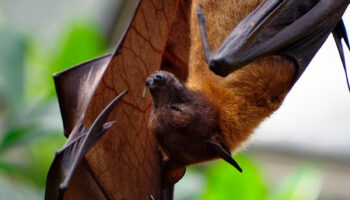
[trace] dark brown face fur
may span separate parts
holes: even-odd
[[[146,86],[148,87],[151,94],[154,107],[155,108],[163,107],[172,104],[185,102],[190,100],[191,96],[191,94],[185,86],[181,83],[170,73],[163,71],[157,71],[157,72],[149,76],[146,80]]]
[[[150,117],[150,128],[157,140],[163,155],[165,180],[164,185],[173,184],[179,180],[183,175],[185,171],[185,166],[213,159],[220,157],[234,166],[241,172],[241,169],[231,156],[230,150],[224,140],[218,124],[218,110],[200,93],[189,90],[170,73],[162,71],[159,71],[147,77],[146,84],[150,91],[152,98],[154,109]]]
[[[195,163],[214,158],[215,156],[208,146],[207,142],[212,137],[221,135],[218,126],[218,115],[217,111],[201,94],[190,91],[171,74],[163,71],[158,71],[147,78],[146,84],[151,93],[154,106],[154,110],[151,116],[151,127],[162,149],[171,160],[181,165],[186,165]]]

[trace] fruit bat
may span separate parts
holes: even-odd
[[[209,145],[215,152],[213,157],[202,159],[205,155],[196,161],[202,161],[222,157],[222,152],[226,152],[227,160],[231,160],[227,155],[249,137],[249,133],[267,116],[277,109],[302,70],[292,57],[284,52],[290,47],[302,46],[303,41],[312,41],[312,36],[307,34],[314,29],[314,24],[301,30],[297,27],[294,32],[308,33],[305,35],[301,34],[283,45],[264,49],[261,45],[266,43],[260,39],[267,37],[270,44],[277,44],[275,35],[281,36],[283,30],[299,18],[292,15],[282,15],[289,9],[301,11],[300,20],[312,10],[312,16],[321,16],[325,20],[331,17],[327,31],[321,38],[333,31],[339,51],[344,62],[343,50],[340,42],[342,38],[347,42],[345,30],[340,19],[349,1],[329,1],[334,3],[329,5],[326,1],[265,1],[264,6],[254,10],[262,1],[258,0],[205,1],[195,0],[172,1],[166,2],[159,0],[142,0],[131,21],[114,54],[85,63],[72,71],[86,70],[85,66],[90,66],[86,72],[73,73],[72,79],[87,83],[86,85],[62,84],[62,86],[77,87],[66,90],[75,94],[58,94],[59,98],[66,103],[60,103],[66,136],[75,129],[82,135],[88,130],[79,127],[83,115],[92,123],[98,114],[99,109],[89,110],[87,105],[97,103],[104,105],[108,104],[106,96],[123,86],[128,85],[134,99],[131,103],[123,100],[123,109],[136,111],[127,113],[134,115],[136,112],[143,111],[139,106],[147,100],[133,94],[139,94],[142,87],[140,81],[145,82],[146,78],[139,78],[136,74],[147,74],[159,68],[168,70],[176,74],[181,81],[187,80],[182,85],[195,94],[202,104],[211,107],[211,113],[218,113],[218,129],[211,125],[216,132]],[[122,184],[118,185],[119,191],[109,187],[121,182],[113,177],[103,184],[105,176],[97,173],[100,169],[85,163],[78,165],[76,171],[85,181],[72,177],[71,187],[92,182],[85,191],[96,192],[99,199],[109,199],[120,194],[127,194],[128,189],[121,189]],[[228,64],[220,69],[214,69],[225,65],[209,63],[223,63],[215,58],[220,54],[210,51],[210,47],[218,48],[229,34],[236,38],[238,45],[234,54],[234,59],[245,58]],[[164,162],[164,167],[172,170],[164,170],[164,180],[169,177],[170,188],[162,191],[162,199],[173,199],[171,185],[184,174],[184,165]],[[55,173],[50,173],[48,179],[47,194],[63,194],[59,187],[67,174],[60,175],[59,181],[55,183]],[[142,198],[158,199],[159,194],[146,188],[133,188],[135,196]],[[227,76],[222,78],[209,70],[206,59],[215,72],[224,70]],[[248,29],[241,29],[234,34],[238,23],[244,21],[253,23],[245,23]],[[260,9],[259,22],[250,17],[252,21],[246,20]],[[67,166],[54,167],[58,164],[53,164],[54,171],[65,170]],[[115,155],[119,160],[129,156],[125,147],[124,156]],[[109,160],[116,168],[124,162]],[[308,55],[314,54],[319,47],[313,46]],[[128,130],[128,138],[134,138],[136,146],[139,142]],[[253,52],[253,46],[259,47],[261,53],[256,50],[248,56],[247,52]],[[297,23],[302,27],[305,21],[309,22],[309,18]],[[126,141],[118,138],[118,147]],[[301,51],[308,53],[308,45]],[[279,19],[286,23],[274,24]],[[181,110],[175,106],[173,108],[177,113]],[[272,28],[273,32],[266,31],[266,27]],[[202,37],[206,48],[205,52],[202,45]],[[82,93],[76,94],[73,92],[81,89]],[[79,137],[72,145],[80,143]],[[76,97],[71,103],[70,95]],[[201,14],[199,24],[197,14]],[[108,85],[107,81],[113,82],[112,86]],[[197,9],[201,4],[203,11]],[[315,41],[321,45],[323,40]],[[163,148],[165,161],[167,155]],[[191,3],[193,8],[186,9]],[[103,84],[99,84],[102,76]],[[258,23],[254,30],[248,26],[254,27]],[[153,181],[153,187],[158,181]],[[207,16],[204,24],[204,15]],[[200,26],[202,30],[202,35],[199,30]],[[71,147],[63,150],[69,151]],[[142,47],[142,53],[138,50]],[[156,176],[151,180],[157,180]],[[90,164],[95,162],[90,160]]]
[[[240,171],[242,170],[232,157],[230,152],[238,149],[249,137],[251,133],[259,124],[263,120],[275,111],[281,104],[284,98],[301,75],[330,33],[333,33],[346,73],[345,61],[341,39],[349,46],[345,28],[341,18],[349,2],[344,0],[312,0],[308,1],[300,0],[266,0],[247,16],[241,17],[245,14],[240,10],[248,11],[249,7],[239,6],[239,1],[209,1],[193,0],[191,14],[191,43],[188,68],[189,74],[186,82],[182,83],[172,75],[163,71],[156,72],[147,78],[146,83],[152,97],[154,110],[150,118],[150,127],[158,141],[164,162],[164,187],[170,186],[178,181],[184,175],[186,166],[200,162],[217,158],[222,158]],[[252,0],[245,2],[253,7],[260,2]],[[207,35],[206,13],[210,21]],[[212,52],[209,43],[218,48]]]

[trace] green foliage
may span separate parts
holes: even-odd
[[[57,46],[56,52],[50,67],[53,73],[61,71],[71,66],[76,65],[82,62],[96,57],[101,55],[105,51],[106,47],[106,42],[102,34],[94,24],[88,22],[82,21],[74,22],[68,26],[67,30],[66,30],[58,41]]]
[[[177,200],[188,200],[192,199],[209,200],[217,199],[224,200],[238,199],[247,200],[315,200],[319,196],[322,183],[322,176],[319,170],[308,165],[299,168],[291,173],[279,183],[278,183],[276,188],[269,186],[257,164],[250,158],[247,156],[239,155],[234,157],[243,169],[243,174],[239,173],[235,168],[223,161],[217,161],[207,169],[200,173],[194,168],[190,168],[185,177],[179,184],[180,186],[176,188],[175,192],[181,195],[175,196]],[[177,191],[186,187],[195,188],[197,185],[197,188],[191,190],[185,189],[185,193]],[[207,183],[206,188],[203,187],[198,180],[200,180]],[[196,184],[193,180],[194,176],[196,181]],[[187,177],[192,177],[189,181]]]
[[[302,168],[298,169],[293,173],[291,174],[282,182],[274,193],[272,193],[270,199],[273,200],[316,200],[320,192],[322,184],[322,176],[319,170],[314,167],[310,166],[305,166]]]
[[[0,176],[0,199],[3,200],[36,200],[40,199],[40,193],[34,188],[29,187],[20,183],[15,183],[7,178],[2,176]]]
[[[0,11],[0,28],[3,24],[3,20],[4,22],[3,17],[1,10]]]
[[[174,196],[175,200],[191,200],[195,199],[204,191],[205,191],[206,178],[204,176],[204,171],[202,170],[197,166],[191,166],[193,167],[188,167],[186,170],[185,176],[175,185],[175,192]]]
[[[3,107],[0,108],[0,112],[2,109],[3,113],[5,109],[11,109],[7,112],[13,111],[19,105],[22,98],[23,88],[23,78],[24,80],[23,72],[24,58],[26,43],[25,39],[20,35],[13,31],[4,28],[0,28],[0,76],[0,102]],[[4,107],[6,105],[8,107]]]
[[[28,87],[26,87],[26,95],[28,99],[35,99],[39,96],[49,98],[55,96],[55,91],[52,78],[52,74],[62,71],[70,67],[93,58],[103,55],[107,47],[105,36],[99,30],[95,24],[81,20],[70,23],[60,35],[54,45],[54,47],[51,51],[47,51],[47,49],[42,49],[35,41],[35,36],[29,44],[27,60],[28,64],[26,68]]]
[[[235,156],[235,160],[239,163],[243,170],[243,173],[239,173],[237,170],[227,163],[223,161],[219,161],[209,168],[207,172],[207,179],[208,183],[206,191],[201,199],[203,200],[222,199],[220,200],[231,199],[258,200],[262,200],[266,199],[266,195],[267,189],[263,179],[259,172],[256,164],[252,162],[249,158],[239,155],[241,156]]]
[[[48,50],[32,38],[26,37],[4,27],[0,29],[0,128],[0,175],[5,181],[0,181],[0,199],[39,199],[38,195],[45,187],[46,176],[56,150],[62,147],[65,140],[63,133],[59,110],[52,78],[52,74],[92,58],[102,55],[106,47],[105,37],[94,24],[83,21],[77,21],[68,25],[59,37],[53,50]],[[21,192],[15,191],[19,188]]]
[[[29,156],[28,160],[31,166],[27,168],[25,172],[28,177],[34,184],[40,186],[42,189],[45,186],[47,173],[52,162],[54,154],[53,152],[57,151],[58,149],[62,148],[63,144],[64,144],[64,140],[62,140],[62,133],[59,134],[61,135],[57,134],[35,140],[30,146],[28,150],[29,152]]]

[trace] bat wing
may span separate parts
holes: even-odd
[[[64,129],[64,133],[67,138],[71,132],[75,125],[81,117],[85,112],[93,94],[110,60],[113,55],[107,55],[102,57],[83,63],[62,72],[55,74],[54,78],[58,100],[62,117]]]
[[[219,48],[215,51],[211,51],[208,44],[205,31],[205,17],[199,5],[198,10],[198,16],[205,54],[209,66],[213,72],[221,76],[225,76],[254,60],[257,58],[269,55],[280,55],[289,57],[297,64],[297,72],[294,82],[298,79],[326,39],[329,34],[333,32],[336,39],[339,51],[342,52],[342,48],[340,42],[341,38],[346,38],[346,34],[344,26],[341,27],[342,22],[341,18],[347,7],[350,1],[346,0],[266,0],[237,26],[230,34]]]
[[[124,91],[109,104],[100,114],[89,129],[86,129],[83,123],[83,117],[78,120],[72,131],[70,138],[74,135],[78,135],[72,140],[68,140],[64,147],[57,152],[49,170],[47,178],[46,186],[45,199],[63,199],[63,196],[73,176],[73,173],[77,173],[84,177],[85,181],[81,182],[79,185],[94,191],[89,193],[91,196],[93,192],[94,198],[101,197],[100,199],[110,199],[96,181],[91,173],[87,163],[81,164],[81,162],[84,158],[85,154],[94,146],[114,123],[115,122],[106,122],[108,117],[120,99],[125,95],[127,91]],[[76,179],[72,181],[78,181]]]

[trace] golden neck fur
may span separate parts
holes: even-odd
[[[190,27],[191,31],[191,43],[189,61],[189,73],[187,82],[187,86],[191,89],[197,91],[201,91],[206,97],[219,111],[219,125],[224,135],[224,139],[232,151],[240,146],[249,136],[252,132],[263,120],[274,112],[281,104],[288,91],[294,76],[295,68],[293,62],[284,57],[276,56],[270,56],[257,60],[225,77],[220,77],[211,72],[205,60],[199,28],[196,9],[200,3],[206,16],[206,21],[208,41],[210,46],[213,50],[217,49],[239,22],[258,6],[263,0],[192,0],[191,19]]]

